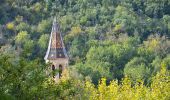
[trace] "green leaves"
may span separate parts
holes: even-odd
[[[29,39],[29,35],[28,35],[27,31],[21,31],[21,33],[20,31],[16,37],[16,42],[19,43],[24,43]]]
[[[106,79],[104,78],[101,79],[97,88],[94,88],[94,86],[91,82],[87,81],[86,80],[85,91],[85,95],[87,95],[90,100],[114,100],[124,99],[129,100],[150,99],[161,99],[165,100],[169,98],[169,88],[168,88],[170,85],[168,81],[170,80],[169,77],[169,75],[167,71],[168,70],[162,69],[160,73],[157,73],[156,78],[155,76],[152,80],[151,86],[145,86],[143,81],[139,80],[133,85],[131,80],[127,77],[123,78],[121,82],[117,83],[119,82],[116,80],[112,80],[107,86],[106,81]]]
[[[38,41],[38,45],[42,48],[44,49],[47,48],[49,39],[49,35],[48,34],[45,34],[41,35],[41,36]]]
[[[45,81],[44,69],[45,67],[39,63],[38,64],[38,60],[33,61],[29,62],[24,59],[20,58],[19,60],[14,56],[10,55],[8,56],[7,54],[3,54],[0,58],[0,70],[2,71],[0,74],[0,90],[5,94],[3,95],[8,95],[12,97],[18,98],[19,99],[34,98],[40,92],[37,92],[43,89],[39,88],[40,87],[43,81]]]
[[[90,99],[94,100],[101,99],[111,100],[118,99],[136,99],[169,99],[169,86],[168,82],[169,74],[160,71],[162,65],[169,70],[170,62],[169,56],[170,50],[170,42],[168,38],[170,29],[170,4],[169,0],[89,0],[10,0],[1,0],[0,9],[0,22],[2,26],[0,33],[6,41],[6,46],[1,46],[0,53],[0,93],[3,98],[9,97],[19,99],[76,99],[86,100]],[[48,44],[52,21],[54,16],[57,16],[57,21],[60,25],[63,38],[70,60],[70,64],[76,72],[72,71],[74,77],[63,79],[66,80],[56,84],[52,79],[46,76],[45,71],[45,66],[43,58],[45,54]],[[81,81],[88,77],[94,83]],[[121,83],[120,81],[124,76],[128,76]],[[114,79],[119,79],[108,84],[109,81]],[[102,82],[97,82],[103,77],[107,78],[100,81]],[[148,86],[144,86],[146,82]],[[151,79],[153,75],[155,78]],[[95,87],[96,83],[99,85]]]
[[[43,20],[38,24],[37,31],[41,33],[50,33],[51,27],[51,20],[47,19],[49,20]]]
[[[124,74],[131,78],[131,80],[135,82],[135,81],[140,80],[147,80],[147,79],[151,73],[149,68],[146,66],[148,66],[147,63],[144,58],[136,58],[138,57],[134,58],[129,62],[125,65],[124,72]]]
[[[19,31],[30,31],[30,27],[27,23],[21,22],[20,24],[16,26],[16,30]]]
[[[116,9],[116,11],[113,19],[112,19],[115,26],[114,31],[114,32],[118,32],[119,34],[124,31],[129,32],[127,33],[132,33],[134,32],[134,28],[137,27],[137,19],[135,13],[129,9],[126,9],[128,8],[122,6],[118,6]]]

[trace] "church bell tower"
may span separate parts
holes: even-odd
[[[56,18],[54,18],[53,25],[52,24],[52,29],[49,41],[48,48],[46,54],[44,58],[47,64],[49,62],[53,64],[48,68],[50,69],[53,74],[53,78],[58,79],[62,76],[62,72],[67,68],[69,59],[67,54],[66,51],[63,41],[60,31],[60,27],[56,20]],[[57,70],[59,71],[56,71]]]

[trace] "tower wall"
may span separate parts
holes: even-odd
[[[51,66],[49,66],[47,73],[52,72],[52,65],[54,65],[56,70],[59,70],[59,66],[62,66],[62,72],[68,67],[69,59],[65,58],[58,58],[54,60],[45,61],[51,63]],[[60,78],[59,73],[55,73],[55,77],[54,75],[55,80],[59,79]],[[62,74],[62,73],[61,72],[61,74]]]
[[[60,66],[58,65],[62,65],[64,68],[68,66],[68,59],[63,58],[59,58],[55,60],[51,60],[48,62],[51,62],[55,67],[56,68]]]

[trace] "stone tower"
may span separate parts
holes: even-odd
[[[49,67],[49,69],[52,73],[53,71],[53,78],[58,79],[62,76],[62,72],[65,70],[68,65],[68,63],[69,59],[67,54],[66,51],[63,41],[60,31],[60,27],[58,23],[56,22],[56,18],[54,18],[53,25],[52,24],[52,29],[49,42],[48,47],[46,54],[44,58],[47,64],[49,62],[53,64]],[[55,71],[58,70],[58,72]]]

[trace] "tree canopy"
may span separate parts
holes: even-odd
[[[7,99],[22,99],[48,99],[52,100],[59,99],[81,99],[85,100],[89,99],[96,100],[105,100],[123,99],[132,100],[147,99],[166,100],[170,98],[169,88],[170,53],[170,0],[1,0],[0,7],[0,99],[6,100]],[[59,83],[55,83],[51,77],[51,72],[48,77],[45,73],[50,64],[46,64],[43,58],[47,49],[53,21],[55,16],[59,24],[62,37],[70,60],[69,66],[67,70],[69,75],[63,75]]]

